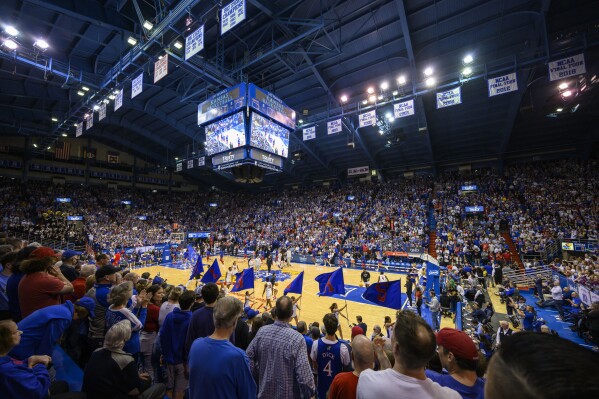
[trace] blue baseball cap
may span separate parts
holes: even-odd
[[[79,306],[83,307],[88,310],[89,314],[89,317],[94,318],[95,316],[95,307],[96,305],[95,300],[90,297],[83,297],[78,300],[77,300],[75,304]]]
[[[62,259],[67,259],[72,258],[72,257],[81,255],[81,252],[79,252],[72,250],[67,250],[62,253]]]

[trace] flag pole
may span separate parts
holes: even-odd
[[[349,320],[349,316],[347,300],[345,299],[344,298],[345,304],[346,316],[348,324],[349,325],[351,325]]]

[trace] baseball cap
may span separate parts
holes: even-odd
[[[98,281],[106,277],[107,276],[117,273],[117,269],[112,266],[108,265],[104,265],[106,266],[101,266],[95,273],[96,281]]]
[[[95,316],[95,311],[94,313],[95,307],[95,300],[89,297],[83,297],[78,300],[77,300],[75,304],[79,306],[83,307],[89,311],[89,317],[94,318]]]
[[[48,247],[41,246],[31,252],[29,256],[29,259],[36,258],[55,257],[59,257],[61,256],[59,252],[57,252],[53,249]]]
[[[364,333],[363,329],[359,326],[353,326],[351,330],[351,339],[352,339],[357,335],[364,335]]]
[[[455,357],[465,360],[478,360],[479,354],[473,341],[465,332],[450,328],[442,328],[436,335],[437,345],[442,346],[447,350],[453,353]]]
[[[164,279],[159,276],[158,276],[154,277],[154,278],[152,282],[153,286],[154,284],[161,285],[164,281]]]
[[[81,255],[81,252],[79,252],[72,250],[67,250],[62,253],[62,259],[68,259],[72,257]]]

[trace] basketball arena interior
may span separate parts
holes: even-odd
[[[599,398],[599,1],[581,0],[5,0],[0,3],[0,399],[208,399],[533,398]]]

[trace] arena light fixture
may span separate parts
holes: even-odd
[[[362,103],[364,105],[368,104],[368,100],[363,100]]]
[[[15,50],[18,46],[18,44],[13,40],[9,38],[10,39],[6,39],[3,43],[7,48],[11,50]]]
[[[146,30],[150,30],[153,29],[153,24],[149,21],[145,20],[143,24],[143,26]]]
[[[78,91],[77,93],[79,96],[83,96],[86,94],[82,91]]]
[[[175,157],[175,160],[178,161],[180,159],[177,157]]]
[[[402,75],[398,77],[397,82],[400,86],[401,86],[405,85],[407,81],[405,76],[403,75]]]
[[[51,146],[49,146],[48,145],[47,150],[50,150],[51,148]]]
[[[10,36],[14,37],[18,36],[19,32],[17,29],[12,26],[8,25],[9,26],[5,26],[4,31]]]
[[[467,65],[472,63],[474,59],[472,55],[471,54],[467,54],[463,59],[463,64],[466,65]]]
[[[392,92],[393,97],[394,96],[396,96],[400,93],[396,90]]]
[[[88,92],[90,90],[89,87],[85,86],[82,86],[82,90],[86,92]]]
[[[376,96],[374,95],[370,95],[369,97],[369,101],[373,103],[376,101]]]
[[[115,99],[115,95],[112,94],[107,97],[111,100],[114,100]]]
[[[430,77],[433,73],[434,71],[432,67],[427,67],[424,71],[424,75],[428,77]]]
[[[340,98],[340,99],[342,103],[346,103],[348,100],[348,99],[347,95],[342,95]]]
[[[303,124],[304,120],[303,122],[303,119],[299,119],[298,122],[299,124]]]
[[[391,112],[387,112],[385,115],[386,118],[389,119],[393,116],[392,115]]]
[[[137,44],[137,40],[134,37],[130,36],[127,41],[129,44],[133,46]]]
[[[58,122],[58,118],[54,117],[51,118],[52,122]]]
[[[380,86],[381,90],[385,91],[386,90],[388,89],[389,85],[390,84],[386,81],[383,81]]]
[[[62,137],[68,137],[68,134],[66,133],[62,133]]]
[[[49,44],[44,40],[43,39],[39,39],[35,41],[33,45],[43,51],[47,50],[49,48]]]
[[[384,96],[383,98],[383,95],[379,95],[378,98],[378,100],[383,100]]]
[[[373,94],[374,92],[374,88],[372,87],[368,87],[367,89],[367,93],[369,94]]]
[[[557,107],[556,112],[562,112],[563,110],[563,108],[558,108]]]
[[[93,110],[96,111],[98,111],[100,108],[100,106],[96,104],[96,105],[93,106]]]
[[[382,135],[384,134],[384,132],[381,128],[381,130],[379,130],[379,134]]]
[[[570,97],[572,94],[573,93],[569,90],[567,90],[563,92],[562,95],[564,97]]]
[[[76,123],[74,123],[73,126],[76,127],[79,125]]]
[[[33,145],[36,149],[38,146],[38,145],[34,143]]]
[[[177,41],[174,43],[174,47],[178,49],[181,49],[183,46],[181,42]]]
[[[562,83],[557,87],[561,90],[564,90],[568,88],[568,84],[566,82],[564,82]]]
[[[473,71],[471,67],[465,67],[462,71],[462,75],[465,77],[468,77],[473,74],[472,73]]]
[[[432,77],[428,77],[425,81],[426,86],[431,87],[435,86],[436,82],[436,80],[435,78],[431,76]]]

